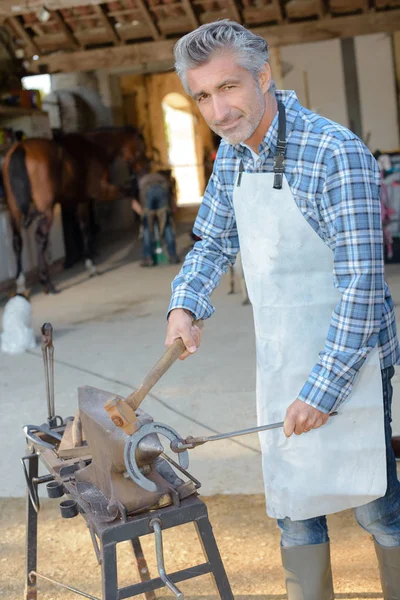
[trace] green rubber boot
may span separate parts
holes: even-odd
[[[400,547],[386,547],[382,546],[375,541],[375,549],[378,560],[383,594],[384,596],[384,600],[400,600]]]
[[[282,562],[284,571],[285,584],[288,595],[288,600],[334,600],[334,595],[330,557],[330,545],[328,541],[327,543],[286,548],[281,547]]]

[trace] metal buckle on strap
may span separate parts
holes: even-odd
[[[274,156],[274,167],[273,165],[274,172],[282,172],[284,171],[285,163],[285,159],[284,155],[277,154],[279,155]]]

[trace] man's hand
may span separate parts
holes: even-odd
[[[183,309],[178,308],[172,310],[169,316],[165,345],[168,347],[172,345],[176,339],[181,338],[185,345],[186,349],[180,357],[180,360],[183,360],[195,352],[200,345],[202,334],[202,326],[198,325],[193,325],[193,318]]]
[[[287,438],[289,437],[294,433],[298,435],[320,427],[326,423],[329,418],[329,414],[326,414],[308,405],[300,399],[296,399],[289,407],[286,412],[284,423],[284,432]]]

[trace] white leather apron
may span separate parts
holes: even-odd
[[[235,185],[233,199],[245,278],[254,313],[257,361],[257,409],[259,426],[284,420],[286,409],[297,397],[324,347],[333,310],[342,296],[333,286],[333,253],[308,223],[297,206],[285,176],[281,189],[273,189],[274,173],[242,173],[240,187]],[[332,513],[365,504],[385,494],[387,486],[383,402],[379,355],[376,347],[361,368],[350,396],[340,407],[338,416],[330,417],[326,425],[299,436],[293,434],[288,440],[281,429],[260,433],[267,512],[270,517],[301,520]]]

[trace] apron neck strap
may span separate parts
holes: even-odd
[[[273,187],[276,189],[282,189],[284,169],[284,163],[286,148],[286,119],[285,108],[282,102],[278,100],[278,138],[275,156],[274,157],[274,164],[273,168],[274,174],[274,182]]]

